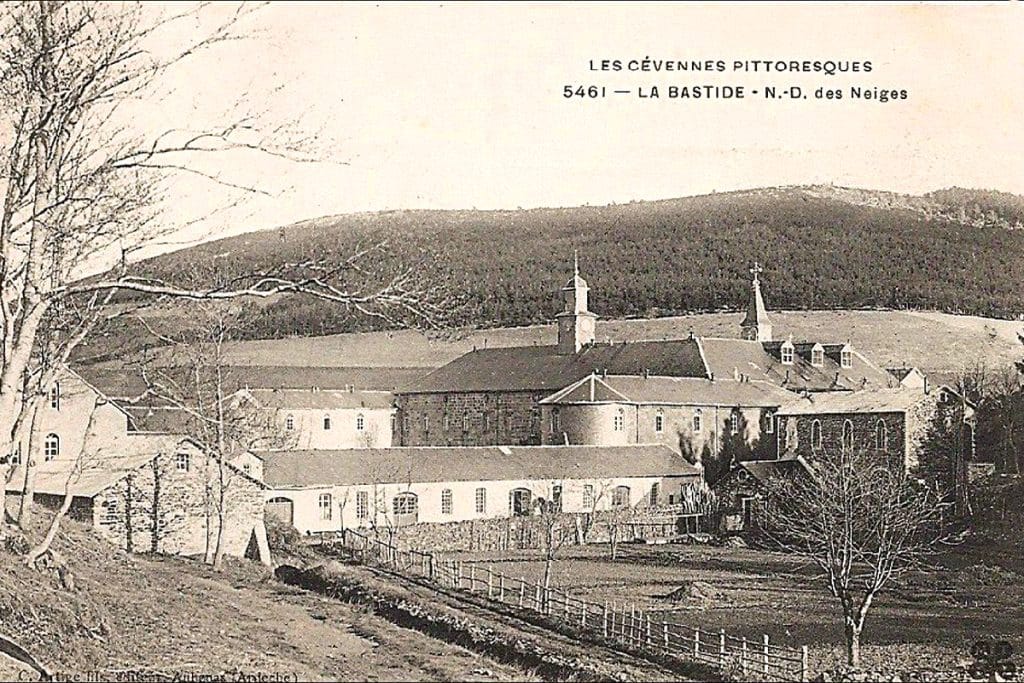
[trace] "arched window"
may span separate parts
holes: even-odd
[[[853,449],[853,423],[849,420],[845,420],[843,425],[842,434],[842,448],[844,453],[851,453]]]
[[[470,420],[468,414],[464,414],[462,420],[462,429],[464,433],[468,433],[470,428]]]
[[[331,419],[330,415],[323,415],[323,430],[331,430]]]
[[[693,417],[693,432],[700,432],[702,429],[702,410],[699,408],[695,410]]]
[[[655,415],[654,424],[655,432],[660,433],[664,431],[664,416],[661,410]]]
[[[630,504],[630,487],[623,485],[613,488],[612,506],[617,508],[622,507],[628,507]]]
[[[660,484],[656,482],[651,484],[649,505],[652,507],[656,507],[659,505],[660,497]]]
[[[880,419],[876,423],[875,446],[878,451],[885,451],[888,447],[888,442],[887,429],[884,421]]]
[[[624,409],[620,408],[616,412],[614,416],[613,425],[614,431],[618,432],[624,430]]]
[[[812,422],[811,433],[811,445],[813,449],[820,449],[822,446],[822,428],[819,420],[815,420]]]
[[[288,414],[285,419],[285,428],[290,431],[295,429],[295,419],[292,414]]]
[[[49,461],[59,457],[60,451],[60,439],[58,435],[54,433],[46,434],[44,441],[44,460]]]
[[[363,431],[365,428],[365,418],[363,414],[358,414],[356,418],[356,431]]]
[[[560,432],[560,416],[559,409],[555,407],[551,409],[550,418],[550,432],[553,434]]]
[[[397,527],[416,523],[418,519],[418,498],[415,493],[407,492],[397,494],[393,499],[392,506],[394,521]]]
[[[49,399],[51,408],[58,410],[60,409],[60,395],[61,395],[59,383],[54,383],[50,390],[49,395]]]
[[[533,496],[531,491],[526,488],[517,488],[510,491],[510,511],[513,516],[525,516],[531,513],[533,505]]]

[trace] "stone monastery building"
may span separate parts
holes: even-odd
[[[554,345],[480,349],[466,354],[398,392],[395,442],[404,446],[467,446],[569,444],[610,445],[662,443],[681,453],[688,449],[718,451],[727,438],[739,436],[750,443],[760,440],[771,446],[765,457],[775,457],[775,412],[801,395],[883,389],[900,386],[895,376],[871,363],[848,343],[776,340],[760,289],[760,266],[754,264],[748,307],[736,338],[694,337],[667,340],[603,343],[595,341],[596,316],[589,308],[589,288],[577,267],[562,290],[564,310],[557,315],[558,337]]]

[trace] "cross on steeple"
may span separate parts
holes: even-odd
[[[763,272],[763,269],[756,260],[749,272],[753,275],[753,280],[755,283],[759,282],[758,275]]]

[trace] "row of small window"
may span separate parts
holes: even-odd
[[[462,414],[461,427],[463,433],[469,433],[471,425],[471,416],[468,414]],[[491,428],[491,419],[487,412],[481,413],[482,430],[486,431]],[[442,430],[446,433],[451,431],[451,417],[445,413],[442,418]],[[430,432],[430,420],[428,416],[423,416],[422,421],[424,432]],[[512,429],[512,416],[508,416],[506,426],[510,432]],[[410,423],[407,416],[403,423],[407,431]],[[533,423],[536,425],[536,418]]]
[[[364,431],[366,426],[365,417],[363,414],[357,414],[355,421],[355,429],[358,431]],[[285,419],[285,429],[291,431],[295,429],[295,418],[293,414],[288,414]],[[322,421],[323,430],[330,430],[332,427],[332,419],[330,415],[324,415]]]
[[[888,449],[888,430],[884,421],[879,419],[875,425],[874,444],[876,450],[884,451]],[[850,420],[844,420],[841,435],[841,446],[843,450],[849,452],[853,450],[854,440],[854,426]],[[811,449],[821,449],[823,444],[822,425],[819,419],[812,422],[811,429]]]
[[[415,493],[404,492],[395,495],[392,500],[392,514],[399,517],[418,514],[418,497]],[[370,506],[369,491],[357,491],[355,501],[356,518],[360,520],[370,519]],[[318,505],[321,520],[328,521],[333,519],[333,497],[331,493],[321,493],[318,499]],[[616,507],[627,507],[630,503],[630,487],[622,485],[612,489],[611,506]],[[510,493],[510,510],[514,513],[526,513],[528,505],[524,505],[522,496],[516,496],[517,492],[527,493],[527,501],[532,494],[526,489],[516,489]],[[474,493],[475,513],[486,514],[488,507],[487,488],[477,487]],[[453,493],[451,489],[442,489],[440,499],[442,515],[453,515]],[[583,508],[591,508],[596,504],[594,485],[586,484],[583,488]],[[553,485],[550,499],[559,510],[561,505],[562,489],[561,485]],[[655,502],[658,495],[657,483],[652,488],[652,497]]]
[[[613,430],[617,432],[625,431],[625,409],[619,408],[613,417]],[[692,418],[692,432],[702,432],[703,422],[702,409],[697,408]],[[560,417],[557,407],[550,412],[550,433],[558,433],[560,429]],[[740,429],[740,414],[734,411],[729,417],[729,429],[732,434],[738,433]],[[664,415],[660,412],[654,416],[654,432],[659,433],[664,432],[665,424]],[[764,424],[764,432],[771,434],[774,430],[774,418],[768,414]]]
[[[792,344],[786,342],[780,348],[780,355],[781,363],[785,365],[792,365],[794,361],[795,349]],[[813,348],[811,354],[811,365],[815,367],[823,367],[824,363],[824,349],[820,348]],[[842,350],[840,354],[840,364],[842,368],[852,368],[852,352],[849,350]]]

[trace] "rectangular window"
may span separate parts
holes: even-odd
[[[621,408],[616,413],[613,419],[613,427],[614,431],[624,431],[624,412]]]
[[[767,412],[765,420],[765,433],[770,434],[774,434],[774,426],[775,418],[773,412]]]
[[[852,368],[852,352],[844,349],[841,353],[841,368]]]
[[[358,491],[356,494],[356,515],[357,519],[364,520],[369,517],[369,497],[367,491]]]
[[[561,512],[562,508],[562,485],[553,485],[551,493],[551,504],[554,512]]]
[[[331,428],[331,419],[329,415],[325,415],[323,418],[323,429],[326,430],[330,430]]]
[[[650,507],[657,507],[660,501],[660,484],[656,482],[651,485],[650,492]]]
[[[320,516],[320,520],[331,520],[333,515],[332,496],[330,493],[321,493],[318,501]]]
[[[176,470],[181,471],[188,472],[190,468],[190,457],[188,453],[176,453]]]
[[[486,489],[482,487],[476,489],[475,494],[475,509],[477,514],[486,514],[487,508],[487,502]]]
[[[660,433],[664,431],[664,419],[663,415],[659,414],[655,416],[654,426],[655,428],[655,432]]]
[[[51,388],[49,397],[50,399],[50,405],[52,409],[59,410],[60,408],[60,387],[59,383],[55,383]]]
[[[245,462],[242,466],[242,470],[244,474],[252,476],[251,475],[251,464]]]
[[[585,484],[583,488],[583,506],[588,509],[592,508],[594,505],[594,486],[590,484]]]
[[[441,513],[444,515],[451,515],[453,510],[453,502],[451,489],[443,489],[441,493]]]

